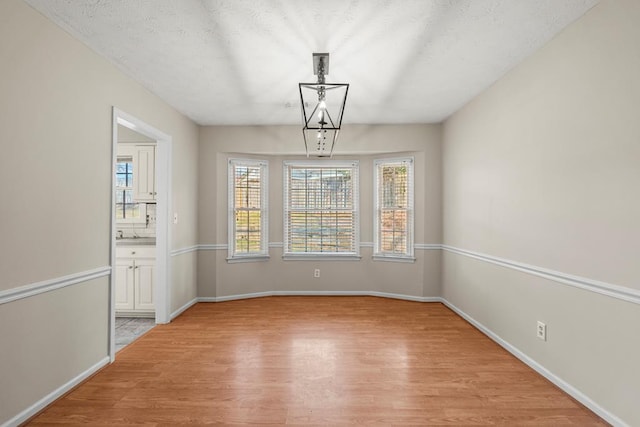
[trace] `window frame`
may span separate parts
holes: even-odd
[[[228,209],[228,252],[227,263],[241,262],[264,261],[269,260],[269,250],[268,229],[269,225],[268,216],[269,211],[268,204],[268,168],[269,164],[267,160],[261,160],[238,158],[229,158],[228,163],[227,175],[228,195],[227,203]],[[258,167],[260,171],[260,251],[256,252],[237,252],[236,243],[236,223],[235,219],[236,207],[236,189],[235,172],[237,167]]]
[[[360,215],[359,180],[359,160],[323,160],[295,161],[283,161],[283,260],[308,260],[312,259],[321,260],[360,260]],[[289,233],[289,213],[291,210],[289,206],[289,182],[290,170],[294,168],[342,169],[347,168],[351,169],[352,202],[353,222],[353,244],[352,251],[344,252],[294,252],[290,250]]]
[[[415,250],[414,246],[415,238],[415,195],[414,191],[415,185],[415,162],[413,156],[405,157],[383,158],[374,160],[373,171],[374,231],[373,260],[382,261],[411,262],[415,262]],[[406,164],[408,169],[407,178],[408,178],[407,189],[408,194],[407,207],[406,242],[406,250],[404,253],[381,251],[381,222],[380,177],[379,175],[381,166],[388,165],[401,165]]]

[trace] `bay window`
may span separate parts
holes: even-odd
[[[358,162],[354,161],[344,162],[285,162],[284,167],[284,258],[332,257],[339,258],[359,257]]]

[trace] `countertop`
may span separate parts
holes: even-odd
[[[147,237],[143,238],[128,238],[116,239],[116,246],[156,246],[156,239]]]

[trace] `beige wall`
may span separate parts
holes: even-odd
[[[45,293],[6,304],[0,305],[0,384],[0,424],[5,422],[62,385],[107,357],[108,315],[108,276],[61,289],[54,292]]]
[[[640,78],[640,57],[638,53],[640,3],[632,0],[605,0],[447,121],[444,127],[443,164],[443,192],[444,241],[446,245],[633,289],[640,290],[640,241],[638,185],[640,181]],[[443,264],[443,297],[603,407],[631,425],[640,425],[639,399],[640,315],[639,305],[562,284],[446,251]],[[549,335],[546,343],[535,338],[536,320],[546,321]]]
[[[269,262],[227,264],[227,249],[200,251],[198,267],[199,297],[220,297],[274,291],[292,292],[319,291],[383,292],[418,297],[435,297],[439,295],[440,253],[430,250],[416,250],[416,263],[372,262],[372,248],[365,247],[361,249],[362,260],[358,261],[282,261],[282,248],[271,248]],[[269,241],[282,244],[283,238],[282,173],[284,160],[306,160],[299,126],[238,127],[205,127],[201,129],[199,157],[200,188],[199,195],[199,235],[201,244],[226,244],[228,227],[227,202],[227,162],[230,157],[262,158],[269,161]],[[441,235],[440,176],[441,172],[440,127],[435,125],[375,126],[345,126],[341,134],[334,159],[356,159],[360,165],[360,240],[364,243],[373,243],[373,162],[375,158],[410,155],[415,158],[416,205],[415,243],[440,243]],[[313,278],[314,268],[321,268],[321,278]]]
[[[173,137],[173,209],[180,213],[181,221],[172,228],[173,249],[191,246],[197,242],[197,126],[124,75],[109,63],[19,0],[0,1],[0,141],[2,152],[0,159],[0,221],[2,228],[0,243],[0,292],[110,265],[110,235],[112,106],[117,107]],[[108,281],[105,277],[0,305],[2,356],[0,366],[0,425],[106,357],[108,340]],[[196,297],[195,264],[172,257],[173,269],[172,310]],[[180,255],[195,260],[195,254]]]

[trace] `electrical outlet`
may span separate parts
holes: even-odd
[[[546,341],[546,324],[540,321],[538,321],[537,324],[537,337],[542,340],[545,341]]]
[[[314,272],[314,278],[319,278],[320,276],[320,269],[315,269]]]

